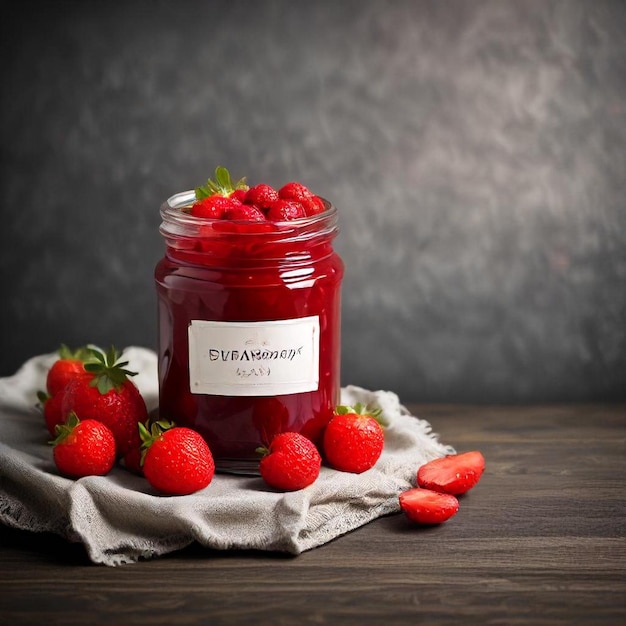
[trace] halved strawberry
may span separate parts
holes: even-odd
[[[402,510],[411,521],[421,524],[431,525],[441,523],[449,519],[456,514],[459,508],[459,503],[456,497],[450,494],[441,493],[427,489],[419,488],[414,488],[404,492],[399,495],[399,502]]]
[[[417,484],[421,487],[448,494],[459,495],[465,493],[477,484],[485,468],[485,459],[479,451],[473,451],[460,454],[450,455],[431,461],[421,466],[417,473]]]

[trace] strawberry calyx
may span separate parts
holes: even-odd
[[[143,466],[146,453],[153,443],[165,432],[175,427],[176,423],[165,420],[152,420],[148,419],[145,423],[139,422],[138,426],[141,443],[140,449],[141,453],[140,462],[140,466]]]
[[[94,376],[89,383],[90,386],[97,387],[98,391],[103,395],[114,389],[119,391],[130,377],[137,375],[137,372],[133,372],[127,369],[128,361],[121,361],[121,353],[112,345],[107,352],[95,347],[88,348],[92,360],[87,361],[84,366],[85,370]]]
[[[74,411],[68,413],[65,423],[60,423],[55,426],[55,439],[48,441],[49,444],[54,446],[60,443],[68,437],[80,422],[80,420]]]
[[[61,344],[58,351],[58,358],[64,360],[76,360],[85,363],[92,360],[93,356],[89,347],[87,346],[81,346],[73,350],[65,344]]]
[[[382,409],[378,407],[369,407],[365,404],[361,403],[357,403],[353,406],[343,405],[339,405],[335,407],[335,414],[342,415],[353,414],[372,417],[374,419],[383,427],[387,425],[387,423],[383,415]]]
[[[215,180],[208,179],[206,185],[200,186],[195,189],[196,200],[200,200],[214,195],[218,195],[226,197],[230,197],[232,193],[238,190],[247,191],[249,188],[244,177],[233,183],[230,173],[226,167],[218,166],[215,171]]]

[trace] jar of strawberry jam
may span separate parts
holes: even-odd
[[[340,389],[340,289],[344,265],[333,247],[339,223],[336,208],[324,200],[325,210],[315,216],[280,222],[249,222],[195,217],[184,210],[196,200],[193,190],[173,195],[161,208],[162,224],[160,230],[166,242],[165,254],[155,270],[159,315],[159,417],[198,430],[209,444],[218,470],[245,473],[258,472],[259,446],[266,446],[277,433],[287,431],[302,432],[314,441],[338,404]]]

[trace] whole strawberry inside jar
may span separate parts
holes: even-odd
[[[301,432],[316,442],[340,397],[340,291],[344,265],[332,245],[338,231],[338,210],[325,200],[322,212],[289,221],[251,221],[195,217],[188,209],[196,201],[196,191],[177,193],[161,206],[161,231],[167,248],[155,271],[159,317],[159,417],[197,430],[209,444],[218,471],[257,474],[260,457],[258,447],[268,446],[274,436],[285,431]]]

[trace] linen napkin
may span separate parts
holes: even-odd
[[[189,496],[164,496],[154,492],[145,479],[117,466],[106,476],[71,480],[59,475],[52,458],[52,448],[46,443],[50,438],[37,403],[36,391],[45,388],[45,376],[57,354],[46,354],[30,358],[13,376],[0,379],[0,521],[9,526],[30,531],[56,533],[73,542],[82,542],[92,562],[114,566],[155,557],[180,549],[194,542],[213,549],[251,549],[286,552],[295,555],[328,542],[381,516],[399,511],[398,493],[413,486],[417,468],[428,460],[454,452],[452,447],[440,444],[429,423],[414,416],[401,404],[397,395],[388,391],[371,391],[355,386],[342,387],[342,404],[361,403],[380,406],[387,421],[384,452],[375,467],[361,474],[343,473],[324,467],[315,484],[299,491],[283,493],[268,488],[260,477],[216,474],[208,488]],[[124,353],[136,375],[133,379],[144,397],[149,411],[158,407],[157,357],[155,353],[142,347],[129,347]]]

